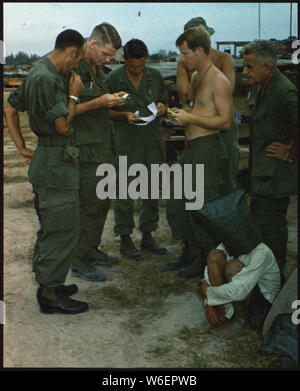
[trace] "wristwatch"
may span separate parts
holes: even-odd
[[[73,96],[75,95],[71,95],[68,97],[72,99],[77,103],[79,103],[80,102],[79,97]]]

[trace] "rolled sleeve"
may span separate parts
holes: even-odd
[[[46,76],[45,77],[41,77],[38,84],[36,84],[39,106],[43,109],[44,115],[45,120],[49,123],[53,123],[57,118],[67,116],[69,113],[67,105],[68,99],[68,95],[61,84],[59,79],[54,77],[50,78]]]
[[[45,120],[49,123],[53,123],[57,118],[66,116],[70,113],[69,112],[64,102],[60,102],[51,107],[51,109],[47,111],[45,118]]]
[[[26,111],[26,104],[24,94],[24,84],[23,84],[20,86],[15,90],[11,92],[8,98],[8,103],[13,107],[19,111],[23,112]]]

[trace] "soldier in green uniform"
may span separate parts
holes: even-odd
[[[160,164],[166,161],[165,145],[162,135],[159,116],[164,115],[166,111],[166,97],[163,79],[158,71],[145,65],[148,55],[148,49],[143,41],[136,39],[131,39],[124,47],[124,53],[125,65],[110,73],[108,79],[108,85],[112,93],[120,90],[125,91],[129,94],[126,100],[126,104],[119,108],[110,110],[110,115],[114,123],[117,155],[127,156],[129,166],[136,163],[143,163],[149,170],[152,164]],[[135,247],[130,236],[135,226],[133,217],[134,213],[132,199],[117,199],[115,203],[115,233],[121,236],[121,245],[120,252],[127,257],[137,260],[143,260],[143,254]],[[151,233],[157,229],[159,219],[158,200],[149,199],[143,201],[139,224],[139,228],[142,233],[141,249],[157,254],[164,254],[167,250],[155,242]],[[158,111],[157,116],[153,121],[144,126],[140,126],[135,122],[141,117],[151,116],[151,111],[146,107],[153,102],[155,103]]]
[[[235,188],[237,184],[237,177],[239,169],[239,164],[240,150],[238,140],[238,125],[236,120],[233,116],[232,123],[232,127],[230,130],[220,131],[220,137],[225,146],[224,155],[222,159],[222,175],[224,179],[222,190],[223,194],[227,194]],[[227,77],[231,84],[232,93],[234,92],[235,86],[235,72],[233,60],[230,54],[211,48],[210,53],[211,62]],[[183,62],[179,60],[177,68],[177,89],[181,104],[187,104],[190,99],[190,94],[189,89],[192,72],[188,70]],[[208,27],[205,20],[201,17],[195,17],[188,21],[184,26],[184,32],[190,28],[199,26],[204,29],[212,36],[215,31],[212,27]]]
[[[283,161],[270,155],[270,147],[276,143],[290,145],[295,138],[298,131],[298,114],[299,108],[296,88],[287,77],[282,74],[276,67],[277,59],[276,51],[272,44],[266,41],[258,40],[247,44],[243,49],[243,56],[244,66],[243,73],[248,79],[249,84],[258,86],[255,103],[249,114],[250,134],[250,156],[249,169],[251,205],[257,224],[261,230],[264,241],[273,251],[282,272],[286,259],[288,232],[286,218],[290,195],[297,194],[297,159]]]
[[[110,94],[106,85],[101,65],[110,62],[111,58],[121,46],[121,40],[118,33],[114,27],[107,23],[102,23],[94,28],[86,45],[85,57],[80,62],[75,72],[80,75],[84,86],[79,96],[79,102],[76,108],[76,115],[74,123],[76,145],[79,149],[80,189],[80,237],[77,250],[71,266],[72,274],[90,281],[105,281],[107,276],[93,265],[98,264],[111,265],[113,258],[98,249],[110,204],[110,199],[100,200],[96,194],[97,182],[102,178],[96,177],[96,170],[99,164],[106,163],[113,163],[112,140],[111,124],[107,108],[123,103],[122,93]]]
[[[191,82],[192,97],[194,104],[190,110],[171,108],[176,113],[172,116],[177,123],[185,126],[186,146],[179,160],[180,165],[191,164],[194,169],[191,185],[194,192],[196,180],[195,168],[197,164],[204,164],[204,202],[212,198],[216,198],[222,195],[222,189],[223,181],[221,169],[221,158],[224,154],[223,150],[224,146],[220,139],[220,130],[228,131],[232,124],[232,95],[230,83],[224,75],[212,62],[210,56],[210,50],[211,44],[208,32],[198,27],[194,27],[185,31],[177,40],[176,44],[179,48],[182,56],[181,60],[193,75]],[[203,274],[207,254],[213,247],[215,243],[193,218],[192,214],[185,210],[185,200],[179,200],[172,197],[168,200],[166,209],[168,221],[172,231],[173,238],[184,242],[183,252],[179,258],[169,263],[168,267],[173,270],[178,270],[181,277],[189,278]]]
[[[63,285],[70,267],[72,257],[76,248],[79,236],[79,173],[77,157],[79,152],[74,146],[73,129],[72,124],[75,113],[76,100],[83,86],[79,76],[73,73],[68,84],[65,83],[64,75],[68,76],[71,70],[75,68],[79,61],[83,58],[85,41],[81,34],[73,30],[65,30],[57,36],[54,50],[29,72],[21,86],[10,94],[5,112],[9,132],[21,155],[31,162],[29,168],[29,180],[32,185],[35,196],[35,206],[40,225],[33,255],[33,270],[39,286],[37,296],[41,311],[45,313],[59,312],[68,314],[82,312],[88,309],[87,303],[73,300],[69,296],[77,292],[78,288],[75,284],[69,285]],[[27,148],[20,128],[18,111],[28,111],[30,128],[38,137],[38,145],[35,151]]]

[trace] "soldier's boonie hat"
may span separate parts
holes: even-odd
[[[190,28],[199,26],[200,25],[204,26],[206,30],[207,30],[210,35],[212,35],[216,32],[215,31],[212,27],[208,27],[204,18],[200,17],[195,17],[188,21],[184,26],[184,31],[185,31]]]

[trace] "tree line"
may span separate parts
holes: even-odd
[[[40,57],[41,56],[39,56],[35,54],[28,55],[27,53],[20,51],[15,55],[11,54],[5,57],[5,64],[8,65],[29,65]]]
[[[12,54],[9,55],[5,57],[5,64],[8,65],[29,65],[33,62],[39,58],[39,56],[35,54],[28,55],[28,54],[22,51],[19,51],[16,55]],[[164,60],[164,59],[176,56],[177,53],[171,51],[167,52],[166,50],[162,49],[155,53],[149,56],[150,58],[151,59],[155,61],[160,60]]]

